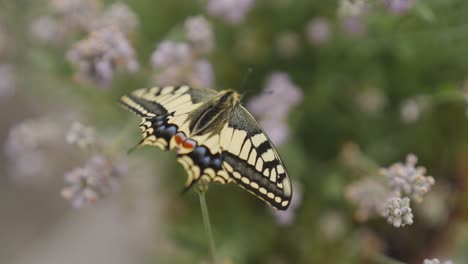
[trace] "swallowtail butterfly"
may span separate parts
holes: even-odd
[[[164,150],[176,150],[178,155],[177,161],[182,164],[189,176],[184,187],[189,188],[200,179],[208,182],[235,183],[279,210],[286,210],[291,202],[292,194],[292,186],[285,168],[274,146],[253,117],[240,103],[240,94],[231,90],[218,92],[208,89],[196,89],[185,86],[174,87],[170,86],[140,89],[122,97],[119,102],[126,108],[140,116],[142,120],[140,127],[142,131],[142,139],[139,145],[147,145],[156,146]]]

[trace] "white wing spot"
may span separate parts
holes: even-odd
[[[267,193],[267,191],[264,187],[260,187],[259,190],[260,193],[265,194]]]
[[[260,157],[259,159],[258,157],[256,165],[256,170],[260,172],[262,171],[263,167],[263,161]]]
[[[262,155],[263,160],[266,162],[272,161],[276,158],[275,157],[273,150],[271,148],[269,149],[265,152]]]
[[[241,179],[244,184],[249,185],[250,184],[250,180],[246,177],[242,177],[242,179]]]
[[[259,188],[259,185],[255,182],[251,182],[250,185],[252,188],[257,189]]]
[[[252,141],[254,146],[257,147],[262,143],[266,141],[267,141],[267,140],[266,136],[262,133],[258,134],[257,134],[251,138]]]
[[[241,153],[240,153],[239,157],[242,159],[247,160],[248,158],[251,147],[251,141],[249,140],[248,139],[242,147]]]
[[[248,163],[252,165],[256,165],[255,164],[257,158],[257,154],[255,149],[252,149],[252,150],[249,157]]]

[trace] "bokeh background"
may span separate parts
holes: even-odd
[[[138,119],[117,106],[119,96],[141,87],[188,84],[196,88],[235,89],[243,94],[243,101],[260,122],[277,146],[294,184],[294,200],[288,212],[280,213],[234,185],[211,184],[206,194],[219,263],[424,263],[451,260],[455,263],[468,263],[468,26],[467,22],[468,2],[463,0],[335,0],[331,1],[293,0],[135,0],[131,1],[67,0],[0,0],[0,143],[2,147],[0,163],[0,263],[16,264],[43,263],[210,263],[208,241],[205,236],[197,193],[193,191],[180,195],[187,175],[175,160],[176,154],[145,146],[128,156],[126,151],[139,141]]]

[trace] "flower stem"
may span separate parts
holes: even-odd
[[[202,215],[205,229],[206,235],[209,241],[210,248],[211,258],[212,263],[215,264],[216,262],[215,244],[211,228],[210,220],[206,201],[205,196],[205,191],[199,191],[201,190],[198,191]]]

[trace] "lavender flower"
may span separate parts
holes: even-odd
[[[296,215],[296,210],[298,209],[302,202],[303,198],[303,189],[301,184],[297,182],[293,182],[292,185],[293,186],[294,194],[292,198],[291,203],[287,211],[281,211],[273,209],[270,207],[274,217],[277,223],[282,226],[286,226],[290,225],[294,222]]]
[[[207,60],[201,59],[197,59],[194,53],[188,44],[169,41],[163,41],[153,53],[151,57],[151,63],[156,72],[154,79],[158,85],[167,85],[188,84],[196,88],[204,88],[212,86],[214,77],[212,66]]]
[[[423,167],[415,167],[417,161],[417,157],[413,154],[409,154],[406,159],[406,164],[399,163],[393,164],[389,168],[381,170],[382,174],[387,178],[389,186],[392,190],[397,196],[401,197],[401,195],[409,196],[417,202],[421,202],[424,194],[425,194],[430,190],[432,185],[434,185],[435,181],[433,177],[429,176],[424,176],[427,170]]]
[[[45,15],[46,16],[41,16],[34,19],[30,25],[29,31],[32,37],[37,40],[41,42],[49,44],[62,45],[69,36],[71,32],[65,27],[66,26],[54,17]]]
[[[169,41],[163,41],[158,45],[156,49],[151,56],[151,62],[152,66],[156,69],[162,69],[167,67],[171,67],[173,66],[178,67],[182,65],[187,64],[192,60],[192,56],[190,46],[186,43],[175,42]]]
[[[428,98],[424,96],[417,96],[417,97],[404,100],[401,105],[400,112],[401,119],[406,123],[413,123],[417,121],[420,117],[423,112],[429,107],[429,103],[430,103]]]
[[[202,16],[192,17],[188,18],[185,22],[185,27],[186,35],[193,49],[197,54],[201,55],[208,54],[212,52],[214,48],[214,38],[212,29],[210,23]]]
[[[286,73],[277,72],[272,74],[268,79],[263,93],[252,98],[247,103],[247,108],[255,115],[259,117],[260,123],[269,135],[272,141],[276,144],[282,144],[287,138],[289,129],[285,124],[285,120],[292,107],[298,104],[302,99],[302,91],[292,83],[289,77]]]
[[[384,214],[384,217],[386,217],[388,222],[396,227],[402,227],[406,225],[411,225],[413,222],[413,216],[412,211],[410,207],[410,199],[406,197],[402,199],[397,197],[392,197],[387,203]]]
[[[128,34],[136,30],[139,24],[138,16],[124,3],[120,2],[116,2],[111,5],[106,9],[104,11],[100,17],[94,23],[93,28],[107,27],[110,26],[119,28],[123,33]]]
[[[363,18],[369,9],[368,4],[366,0],[341,0],[338,10],[338,15],[342,20],[342,26],[344,31],[353,36],[363,36],[366,32],[366,28],[364,23]]]
[[[82,124],[78,122],[76,122],[72,124],[72,125],[66,136],[66,139],[67,143],[75,145],[83,149],[87,149],[88,148],[96,143],[96,133],[93,127],[87,127]]]
[[[223,18],[227,22],[233,24],[238,24],[242,22],[247,14],[253,6],[256,0],[208,0],[207,8],[209,14]]]
[[[47,158],[47,152],[57,144],[57,138],[62,137],[63,131],[56,121],[49,118],[40,118],[23,121],[11,127],[10,131],[5,143],[4,148],[5,155],[8,162],[8,173],[12,180],[16,180],[25,183],[35,183],[39,181],[39,175],[48,169],[53,166]]]
[[[10,64],[0,64],[0,100],[6,98],[10,97],[15,93],[16,87],[16,75],[14,66]]]
[[[101,5],[99,0],[49,0],[49,4],[51,9],[52,9],[53,13],[63,18],[64,23],[68,25],[72,28],[77,28],[87,30],[91,28],[94,22],[94,18],[99,17],[99,14]]]
[[[139,67],[135,57],[134,51],[126,37],[115,27],[106,27],[90,33],[88,37],[76,43],[72,49],[68,51],[67,56],[68,60],[78,68],[77,76],[78,80],[87,80],[96,82],[102,86],[108,86],[112,80],[116,70],[124,69],[129,72],[135,72]]]
[[[414,4],[414,0],[385,0],[385,5],[389,11],[395,14],[399,15],[403,14],[411,8]]]
[[[331,37],[332,34],[331,27],[329,20],[323,17],[317,17],[308,22],[306,28],[306,36],[310,43],[315,44],[323,44],[329,41]]]
[[[440,263],[445,264],[454,264],[454,262],[450,260],[449,260],[442,262],[438,259],[436,258],[432,259],[425,259],[423,263],[424,264],[442,264]]]
[[[340,212],[334,211],[330,211],[328,212],[324,212],[320,217],[318,227],[319,225],[319,231],[321,236],[325,241],[332,242],[339,241],[344,235],[346,231],[345,221],[343,216]]]
[[[353,183],[347,187],[345,195],[348,200],[357,206],[357,210],[355,216],[358,221],[365,221],[372,217],[382,215],[385,209],[385,203],[389,196],[389,192],[385,185],[379,181],[372,178],[365,178],[361,180]]]
[[[62,189],[61,193],[64,198],[70,201],[73,207],[82,207],[83,205],[93,203],[107,195],[117,190],[118,186],[118,179],[127,173],[127,169],[125,164],[116,163],[102,155],[95,155],[90,158],[83,167],[77,168],[65,174],[65,179],[66,187]]]

